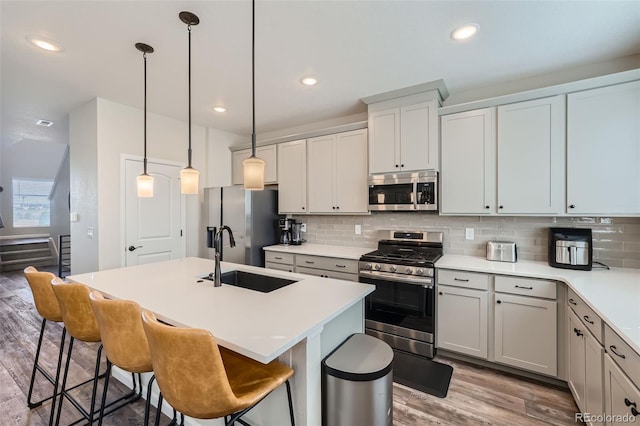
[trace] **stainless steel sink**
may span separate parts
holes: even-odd
[[[296,280],[287,279],[265,275],[242,271],[237,270],[221,273],[220,279],[221,283],[240,287],[256,291],[267,293],[297,282]],[[212,280],[212,276],[207,276],[206,279]]]

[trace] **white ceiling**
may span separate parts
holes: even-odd
[[[443,78],[451,94],[464,91],[640,53],[640,1],[348,1],[258,0],[256,7],[256,112],[257,134],[366,111],[359,98]],[[2,139],[5,144],[25,140],[56,140],[65,127],[39,128],[32,123],[41,118],[63,123],[68,112],[97,96],[142,109],[143,100],[142,57],[133,44],[144,41],[156,49],[148,57],[148,111],[183,120],[187,120],[187,31],[177,14],[184,9],[199,15],[201,23],[192,30],[193,123],[245,135],[251,134],[251,3],[247,1],[1,1],[1,39]],[[463,43],[451,41],[449,34],[456,26],[469,22],[477,22],[481,28],[476,38]],[[28,35],[43,36],[62,44],[64,51],[50,54],[25,42]],[[305,87],[298,82],[304,74],[318,75],[320,82],[316,87]],[[224,104],[229,110],[224,114],[211,112],[215,104]]]

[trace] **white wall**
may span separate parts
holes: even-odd
[[[232,155],[229,149],[230,146],[242,144],[251,140],[250,137],[246,137],[211,128],[207,130],[207,175],[204,187],[211,187],[228,186],[232,184]]]
[[[69,204],[70,186],[70,170],[69,153],[67,149],[56,176],[50,200],[50,220],[50,235],[57,245],[59,235],[68,235],[70,232]]]
[[[100,229],[98,225],[98,158],[97,154],[98,136],[97,132],[98,122],[97,108],[99,100],[95,99],[90,102],[78,108],[70,113],[69,120],[70,187],[71,211],[79,214],[79,221],[70,223],[71,245],[71,261],[72,273],[76,274],[98,270],[98,233]],[[90,227],[94,228],[94,239],[87,238],[87,231]]]

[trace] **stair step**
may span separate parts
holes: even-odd
[[[49,249],[49,243],[34,243],[32,244],[10,245],[4,245],[0,246],[0,254],[5,253],[10,253],[14,252],[27,250],[44,249]]]
[[[0,271],[6,271],[21,270],[29,266],[41,267],[42,266],[55,266],[57,263],[55,258],[49,256],[47,257],[40,257],[28,259],[21,259],[5,261],[0,261]]]
[[[48,238],[44,237],[28,238],[21,238],[18,237],[14,238],[9,238],[0,240],[0,247],[5,246],[20,245],[29,244],[48,243]]]

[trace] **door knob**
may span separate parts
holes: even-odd
[[[139,248],[143,247],[141,246],[137,246],[131,245],[128,247],[128,251],[132,252]]]

